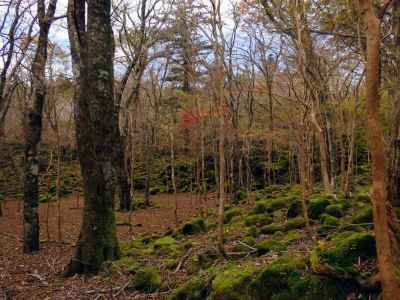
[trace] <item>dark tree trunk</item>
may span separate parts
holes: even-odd
[[[75,255],[65,270],[65,275],[69,276],[78,273],[97,273],[105,261],[117,259],[120,255],[116,231],[114,209],[114,181],[117,176],[113,159],[114,146],[118,132],[113,95],[113,64],[114,46],[110,14],[111,0],[88,0],[87,32],[85,29],[85,0],[70,0],[68,6],[68,18],[75,84],[76,125],[78,152],[82,172],[85,202],[83,221]]]
[[[48,35],[52,20],[54,16],[57,0],[50,1],[46,14],[45,2],[42,0],[37,3],[38,10],[39,30],[39,36],[36,50],[31,69],[32,73],[32,86],[33,90],[32,97],[32,107],[28,109],[26,116],[27,118],[27,128],[25,152],[24,163],[24,224],[24,242],[23,249],[24,253],[28,253],[39,250],[40,244],[39,233],[38,196],[39,191],[38,187],[39,171],[39,151],[38,147],[41,137],[43,108],[45,100],[45,69],[47,58]]]
[[[120,133],[118,128],[118,133],[116,136],[116,140],[117,140],[115,145],[116,155],[115,159],[116,161],[117,174],[118,178],[119,190],[120,210],[125,211],[130,211],[132,207],[132,202],[130,194],[130,185],[128,173],[125,167],[125,160],[124,137]]]

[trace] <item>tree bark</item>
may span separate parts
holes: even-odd
[[[85,204],[83,221],[75,255],[65,270],[64,275],[69,276],[79,273],[98,273],[104,261],[117,259],[120,255],[116,231],[114,209],[114,184],[116,176],[116,171],[112,160],[113,146],[117,132],[117,120],[114,111],[113,86],[113,65],[114,45],[111,24],[111,0],[88,0],[87,28],[85,31],[85,0],[70,0],[68,4],[68,24],[75,82],[76,127],[78,151],[83,181]]]
[[[38,198],[39,190],[38,186],[39,172],[39,150],[38,148],[41,137],[42,129],[42,118],[46,92],[45,81],[45,69],[47,58],[48,37],[51,24],[56,8],[57,0],[50,1],[46,13],[45,0],[40,0],[37,4],[37,8],[39,24],[39,34],[37,46],[31,69],[32,73],[32,106],[27,113],[27,128],[25,152],[24,163],[24,225],[24,242],[23,249],[24,253],[29,253],[39,250],[40,246],[39,231]]]
[[[366,107],[368,118],[367,123],[369,143],[372,161],[372,185],[371,192],[373,211],[374,227],[381,283],[383,288],[383,300],[387,300],[396,299],[400,293],[400,289],[398,285],[396,277],[395,260],[393,256],[390,235],[390,230],[387,206],[388,202],[387,197],[386,185],[385,154],[382,130],[379,119],[379,107],[380,97],[379,93],[380,83],[380,21],[375,14],[373,1],[369,0],[359,0],[360,7],[363,18],[364,24],[367,28],[367,63],[366,67],[367,71],[366,84]]]

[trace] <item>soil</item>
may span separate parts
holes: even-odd
[[[73,255],[74,249],[79,233],[82,218],[83,202],[76,194],[62,199],[61,204],[61,215],[62,219],[61,236],[62,243],[58,239],[58,213],[57,202],[40,204],[41,248],[39,252],[30,255],[22,254],[22,238],[23,234],[22,219],[22,201],[8,199],[4,204],[3,215],[0,219],[0,299],[121,299],[165,299],[165,294],[161,293],[146,295],[135,292],[127,292],[125,288],[130,278],[125,274],[100,274],[96,276],[75,276],[71,278],[63,278],[61,275],[64,268]],[[153,196],[152,201],[154,207],[136,210],[130,213],[116,212],[118,237],[120,241],[125,241],[143,233],[164,233],[175,226],[174,211],[174,195],[162,194]],[[199,205],[195,195],[187,194],[177,194],[178,210],[180,224],[199,213]],[[212,194],[206,205],[213,208],[216,204],[214,198]],[[130,218],[132,226],[126,226]],[[47,214],[49,226],[47,226]]]

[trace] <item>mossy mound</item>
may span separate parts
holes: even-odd
[[[252,215],[248,215],[245,219],[245,225],[248,226],[262,226],[270,224],[273,222],[273,218],[270,215],[266,214],[254,214],[256,215],[250,214]]]
[[[168,299],[171,300],[202,300],[206,299],[209,294],[211,287],[211,283],[214,276],[204,272],[203,272],[198,275],[192,278],[173,292]]]
[[[361,210],[352,218],[351,223],[354,224],[361,224],[364,226],[369,226],[372,222],[373,224],[373,215],[372,208],[370,207],[366,207]]]
[[[281,252],[287,250],[287,246],[283,243],[281,241],[273,240],[265,240],[256,245],[257,253],[259,255],[263,255],[271,251]]]
[[[290,205],[287,212],[287,218],[294,218],[303,214],[303,212],[302,203],[299,201],[293,201]]]
[[[304,228],[306,224],[306,222],[304,218],[302,217],[295,217],[297,218],[289,219],[286,224],[286,229],[289,230]]]
[[[111,270],[116,272],[124,270],[125,271],[130,272],[134,272],[139,266],[139,265],[135,258],[129,256],[125,256],[118,260],[111,262]]]
[[[273,295],[278,294],[288,289],[288,278],[292,273],[305,268],[305,264],[304,259],[294,256],[292,257],[286,256],[280,258],[263,269],[251,282],[250,286],[253,292],[253,299],[272,299]]]
[[[248,266],[230,265],[225,269],[216,273],[216,276],[212,282],[212,286],[210,296],[206,299],[213,300],[249,300],[254,299],[251,297],[250,284],[255,273],[257,272],[257,268],[252,266]]]
[[[270,209],[270,200],[264,200],[260,201],[257,201],[254,207],[251,212],[254,214],[260,214],[264,213],[271,212]]]
[[[325,213],[334,217],[339,218],[343,217],[344,215],[343,207],[341,205],[337,204],[331,204],[333,205],[328,205],[325,210]]]
[[[145,268],[138,270],[130,284],[130,288],[132,288],[136,290],[142,291],[146,293],[150,293],[154,292],[160,288],[161,286],[161,277],[158,270],[156,268],[150,267],[145,267]]]
[[[181,233],[185,235],[191,235],[202,232],[206,231],[206,225],[203,219],[201,218],[197,218],[185,224],[184,225],[181,230]]]
[[[340,222],[339,219],[331,215],[327,214],[323,214],[321,217],[321,221],[322,225],[318,230],[318,233],[325,235],[335,230],[340,226]]]
[[[314,250],[313,257],[314,257],[313,262],[314,268],[318,268],[318,264],[327,264],[339,272],[357,273],[355,266],[360,260],[363,261],[376,257],[375,239],[373,235],[367,232],[355,232],[349,231],[340,233],[332,237],[331,241],[326,244],[321,245],[316,249]]]
[[[283,231],[285,230],[285,226],[280,224],[268,224],[270,225],[266,225],[261,228],[260,231],[263,234],[274,234],[276,232]]]
[[[240,208],[231,208],[227,210],[226,209],[224,216],[224,223],[230,223],[234,217],[241,216],[244,214],[244,209]]]
[[[154,241],[153,248],[155,253],[157,254],[164,255],[168,255],[172,256],[178,252],[179,247],[176,240],[170,236],[166,236],[161,238]]]
[[[314,219],[318,219],[320,216],[320,215],[324,213],[326,208],[330,205],[330,201],[328,198],[322,197],[317,198],[311,199],[308,205],[308,214],[310,218]]]
[[[218,257],[218,253],[216,249],[214,248],[208,248],[197,254],[196,254],[190,258],[187,265],[187,269],[188,273],[192,274],[198,272],[199,270],[206,269],[212,266],[217,259]]]

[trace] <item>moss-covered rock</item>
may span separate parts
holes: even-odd
[[[328,206],[327,206],[325,210],[325,213],[334,217],[339,218],[343,217],[344,215],[343,209],[341,205],[337,204],[333,204]]]
[[[190,235],[206,231],[206,225],[203,219],[201,218],[197,218],[185,224],[184,225],[181,230],[182,234],[186,235]]]
[[[111,262],[111,270],[116,272],[121,271],[134,272],[139,266],[139,265],[136,259],[132,257],[126,256],[124,256],[118,260]]]
[[[330,204],[330,202],[328,198],[322,197],[321,198],[317,198],[311,199],[308,205],[308,214],[310,218],[314,219],[318,219],[320,216],[320,215],[324,213],[327,206],[328,207]]]
[[[372,208],[370,207],[366,207],[362,209],[352,218],[351,222],[354,224],[363,224],[363,226],[367,226],[371,223],[373,223],[373,215]]]
[[[254,214],[260,214],[264,213],[271,212],[270,209],[270,200],[264,200],[260,201],[257,201],[254,207],[251,212]]]
[[[197,273],[199,270],[206,269],[213,265],[213,264],[218,257],[218,253],[216,249],[214,248],[206,248],[206,249],[197,254],[196,254],[189,259],[187,263],[187,270],[189,274]]]
[[[287,250],[287,246],[283,243],[281,241],[273,240],[265,240],[256,245],[257,253],[259,255],[263,255],[271,251],[281,252]]]
[[[259,232],[256,226],[250,226],[247,230],[247,235],[250,236],[254,237],[258,237],[259,233]]]
[[[230,223],[234,217],[241,216],[244,214],[244,210],[241,208],[231,208],[227,210],[226,209],[224,216],[224,222],[226,223]]]
[[[286,224],[286,229],[289,230],[304,228],[306,224],[306,222],[304,218],[302,217],[295,217],[297,218],[289,219]]]
[[[166,236],[161,238],[154,241],[153,248],[155,253],[164,255],[168,254],[169,255],[174,255],[179,248],[179,247],[176,240],[170,236]]]
[[[271,211],[274,211],[283,208],[287,207],[289,205],[290,201],[288,198],[281,198],[279,199],[275,199],[271,200],[269,206]]]
[[[266,225],[261,228],[260,231],[263,234],[274,234],[274,233],[279,231],[283,231],[285,230],[285,226],[281,224],[268,224],[270,225]]]
[[[318,230],[318,233],[325,235],[335,230],[340,226],[340,222],[339,219],[331,215],[327,214],[323,214],[321,217],[321,221],[322,225]]]
[[[252,281],[250,285],[253,295],[253,299],[271,299],[275,295],[285,291],[289,287],[288,280],[289,276],[293,273],[297,272],[296,273],[305,268],[305,263],[304,259],[299,257],[293,256],[283,256],[274,262],[264,268]]]
[[[327,264],[339,271],[352,273],[356,272],[355,265],[359,260],[365,260],[377,257],[376,256],[375,239],[373,235],[367,232],[348,232],[340,233],[332,237],[332,239],[326,245],[322,245],[315,249],[314,257],[318,257],[318,261],[323,264]]]
[[[294,218],[303,214],[303,212],[302,203],[299,201],[292,201],[290,205],[287,212],[287,218]]]
[[[156,268],[150,267],[145,267],[145,268],[138,270],[133,279],[130,285],[130,287],[143,292],[150,293],[154,292],[160,288],[161,286],[161,277],[158,270]]]
[[[254,215],[248,215],[245,219],[245,225],[248,226],[262,226],[267,225],[272,223],[273,219],[270,215],[266,214],[256,214]]]
[[[213,276],[207,273],[203,272],[200,274],[192,278],[177,289],[169,296],[168,300],[202,300],[206,299],[209,294],[211,287],[211,283]]]
[[[257,272],[257,268],[252,266],[248,266],[230,265],[225,269],[216,273],[216,276],[212,282],[212,289],[208,299],[211,300],[251,300],[251,294],[249,285],[253,278],[255,273]]]

